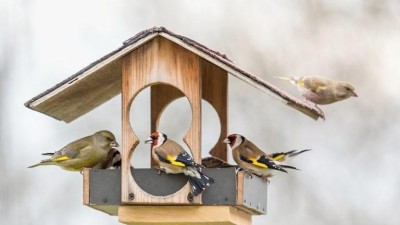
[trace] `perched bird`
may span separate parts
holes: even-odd
[[[201,172],[201,165],[195,163],[190,155],[177,143],[171,140],[169,140],[165,134],[158,132],[153,132],[150,136],[145,142],[146,143],[152,144],[152,157],[166,173],[176,174],[183,173],[188,177],[189,182],[191,185],[191,191],[194,196],[198,195],[208,186],[212,183],[214,183],[214,180]]]
[[[49,159],[43,160],[39,163],[38,163],[27,168],[30,168],[42,165],[56,165],[66,170],[73,171],[79,171],[84,168],[91,168],[103,161],[106,157],[111,149],[111,148],[119,146],[115,139],[115,137],[110,131],[102,130],[92,135],[82,138],[70,143],[61,149],[53,153],[45,153],[42,155],[51,156]]]
[[[329,104],[339,101],[344,100],[352,96],[354,97],[358,97],[353,86],[348,83],[340,81],[335,81],[327,78],[315,76],[303,77],[298,78],[290,76],[292,77],[277,77],[277,78],[288,81],[297,87],[300,92],[305,99],[314,103],[315,103],[316,109],[317,107],[323,115],[322,110],[316,104],[322,105]]]
[[[251,176],[251,172],[261,177],[266,180],[274,175],[273,171],[279,171],[287,173],[286,169],[293,169],[297,170],[297,168],[283,164],[278,160],[283,160],[291,154],[278,153],[275,157],[278,159],[274,159],[273,155],[268,155],[260,149],[250,141],[243,136],[238,134],[229,134],[223,142],[228,144],[232,150],[232,154],[233,158],[238,165],[247,173]]]
[[[120,169],[121,165],[121,155],[119,151],[115,148],[111,148],[108,153],[106,157],[100,162],[93,167],[91,168],[96,169]]]

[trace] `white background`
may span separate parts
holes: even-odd
[[[353,83],[360,97],[321,107],[325,112],[327,121],[315,121],[235,78],[229,78],[229,132],[241,133],[268,152],[310,148],[314,149],[297,158],[292,164],[302,170],[274,178],[269,187],[268,216],[253,216],[254,224],[294,225],[299,224],[399,224],[400,174],[399,156],[400,112],[400,3],[394,0],[378,1],[345,0],[329,1],[272,1],[128,1],[92,0],[88,1],[2,0],[0,6],[0,165],[1,172],[0,201],[1,224],[60,224],[118,224],[117,217],[112,217],[82,205],[82,176],[78,173],[67,172],[55,167],[26,168],[42,159],[40,153],[58,150],[71,141],[101,129],[111,129],[121,143],[120,95],[68,125],[23,107],[23,103],[68,77],[102,56],[120,46],[122,42],[142,30],[157,26],[164,26],[174,32],[184,35],[225,54],[244,69],[299,97],[294,87],[272,77],[287,75],[319,75]],[[203,152],[204,156],[214,143],[219,128],[212,110],[205,110]],[[187,110],[173,111],[165,116],[165,130],[174,128],[178,138],[188,127],[176,126]],[[148,148],[141,143],[136,158],[135,167],[147,166]],[[150,133],[147,120],[138,116],[137,131],[143,139]],[[143,93],[143,99],[139,101],[138,115],[147,115],[148,98]]]

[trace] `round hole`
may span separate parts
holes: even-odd
[[[131,161],[135,168],[150,168],[150,163],[151,153],[150,146],[145,144],[144,142],[154,130],[150,130],[151,119],[150,118],[151,113],[150,108],[150,91],[151,87],[147,87],[137,95],[131,105],[130,116],[130,121],[132,129],[138,137],[140,141],[133,154]],[[173,140],[179,144],[189,153],[191,153],[187,145],[183,142],[183,138],[187,132],[191,125],[192,117],[192,111],[188,99],[185,97],[180,97],[166,106],[161,114],[158,125],[158,131],[166,134],[169,139]],[[220,120],[218,114],[208,101],[202,100],[202,138],[201,142],[202,148],[202,157],[206,157],[209,155],[209,151],[216,145],[221,131]]]
[[[130,121],[132,129],[139,139],[140,143],[136,147],[131,159],[131,164],[136,168],[150,168],[151,152],[150,145],[147,145],[143,142],[149,137],[151,133],[156,131],[151,130],[151,120],[150,116],[151,114],[150,93],[151,87],[147,87],[136,96],[131,105],[130,114]],[[168,137],[168,138],[175,141],[179,144],[189,153],[191,153],[187,145],[182,141],[190,126],[192,111],[188,99],[185,97],[181,97],[168,104],[163,110],[159,119],[157,132],[165,133]],[[163,83],[158,85],[164,85]]]
[[[167,138],[176,142],[182,146],[187,152],[191,154],[191,153],[188,147],[183,141],[184,136],[188,131],[190,127],[192,119],[192,113],[190,105],[188,100],[185,96],[181,98],[177,99],[170,103],[164,110],[159,120],[158,131],[164,133],[169,137]]]
[[[147,87],[138,94],[133,101],[131,105],[130,112],[130,122],[132,129],[140,140],[140,142],[135,149],[132,156],[131,160],[131,164],[136,168],[150,168],[150,156],[151,158],[150,146],[145,144],[144,142],[149,136],[151,132],[150,129],[150,87]]]
[[[216,145],[221,131],[220,120],[218,115],[214,108],[211,105],[211,104],[204,100],[202,100],[202,143],[202,156],[203,158],[208,156],[209,155],[209,151]]]
[[[136,96],[131,105],[130,112],[130,123],[133,131],[139,139],[140,143],[136,147],[131,159],[131,163],[135,168],[135,176],[134,178],[138,186],[147,193],[158,196],[166,196],[174,193],[180,190],[187,182],[187,178],[182,174],[172,174],[166,175],[163,171],[159,176],[155,170],[136,169],[139,168],[150,168],[151,154],[150,146],[145,144],[144,142],[154,130],[151,130],[151,105],[150,101],[151,97],[151,87],[147,87]],[[158,128],[156,131],[164,133],[168,136],[168,138],[175,141],[181,145],[186,151],[190,153],[189,149],[183,141],[183,137],[187,132],[191,124],[192,112],[188,99],[184,97],[180,97],[166,105],[162,110],[161,115],[158,121]],[[154,189],[154,179],[163,184],[163,188]],[[162,85],[166,84],[158,84]]]

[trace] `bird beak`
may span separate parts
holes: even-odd
[[[151,138],[149,138],[145,140],[145,144],[152,144],[153,143],[153,139]]]
[[[116,141],[112,141],[111,143],[110,141],[110,147],[119,147],[119,145]]]
[[[287,81],[291,81],[291,79],[287,77],[284,77],[276,76],[273,78],[275,78]]]
[[[354,92],[352,93],[354,97],[358,97],[358,95]]]
[[[223,143],[230,144],[230,142],[228,138],[227,138],[223,140]]]

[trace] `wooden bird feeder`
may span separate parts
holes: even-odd
[[[251,224],[251,215],[266,213],[267,185],[259,178],[246,179],[240,171],[237,175],[234,168],[208,168],[203,171],[217,181],[197,197],[190,196],[190,188],[185,175],[158,175],[155,169],[132,169],[130,165],[132,154],[138,144],[139,140],[131,126],[129,117],[131,105],[137,95],[145,88],[151,87],[151,131],[157,131],[161,114],[168,104],[180,97],[187,97],[192,111],[192,120],[189,130],[183,138],[196,163],[201,163],[201,99],[206,100],[216,111],[220,120],[221,131],[217,144],[209,151],[213,157],[227,161],[227,146],[221,142],[227,133],[228,76],[230,75],[266,92],[278,100],[298,110],[315,119],[322,117],[317,109],[287,94],[270,84],[240,68],[224,55],[186,37],[178,35],[162,27],[156,27],[141,32],[124,42],[122,46],[101,58],[55,86],[25,103],[27,107],[68,123],[90,111],[120,93],[122,98],[122,170],[96,170],[85,169],[84,174],[84,204],[112,215],[118,215],[120,223],[130,224]]]

